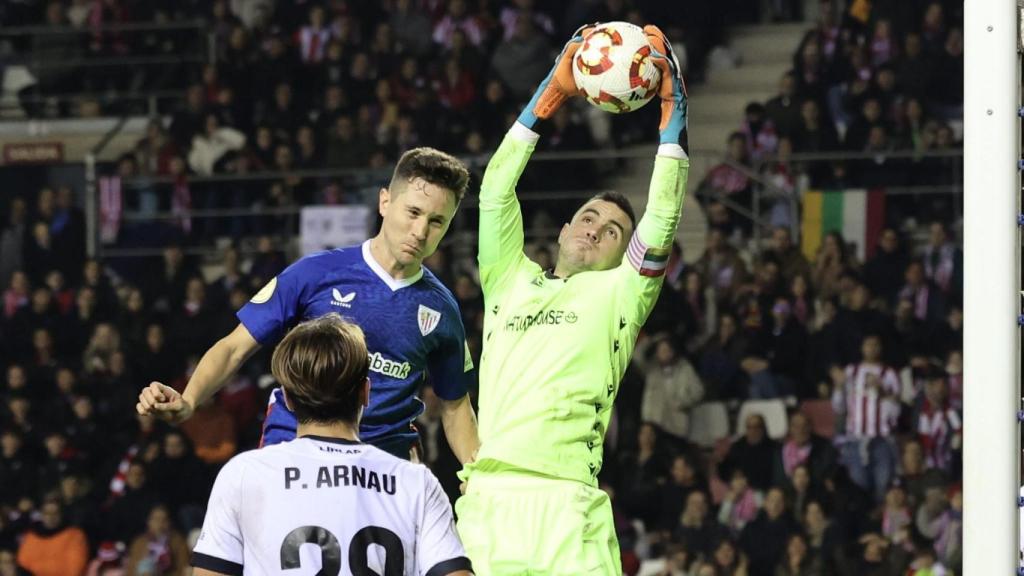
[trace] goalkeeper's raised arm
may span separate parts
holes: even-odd
[[[566,574],[615,574],[621,571],[609,497],[596,486],[603,461],[603,443],[622,376],[629,364],[636,337],[660,292],[668,253],[678,222],[689,168],[686,152],[686,94],[670,47],[656,27],[646,30],[662,77],[659,89],[662,111],[659,147],[651,183],[647,212],[638,224],[628,198],[608,191],[586,200],[558,235],[558,256],[554,269],[544,270],[523,255],[523,226],[514,187],[539,137],[532,128],[577,92],[569,67],[586,31],[582,28],[564,48],[554,66],[491,160],[482,185],[479,258],[485,301],[484,340],[479,382],[480,446],[476,462],[467,464],[460,475],[468,481],[466,493],[458,502],[459,530],[478,574],[550,573],[554,567]]]

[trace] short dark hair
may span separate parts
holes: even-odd
[[[436,149],[427,147],[418,147],[406,151],[397,163],[388,188],[394,189],[397,184],[408,181],[418,177],[430,183],[452,191],[455,196],[457,203],[461,201],[468,187],[469,173],[463,163],[451,155]],[[401,187],[396,191],[400,192],[405,188]]]
[[[288,403],[300,423],[345,421],[355,424],[362,404],[361,391],[368,375],[369,359],[363,332],[359,327],[333,313],[299,324],[287,334],[274,351],[271,362],[272,373],[284,389]]]
[[[593,196],[588,202],[596,200],[609,202],[614,204],[627,214],[634,231],[636,227],[636,218],[634,210],[628,198],[624,195],[615,191],[605,191]]]

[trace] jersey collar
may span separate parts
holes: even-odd
[[[389,274],[374,258],[370,250],[370,241],[366,240],[361,247],[362,255],[365,262],[369,267],[392,291],[396,291],[414,284],[422,278],[423,274],[423,266],[421,265],[419,271],[415,274],[407,278],[400,279],[396,279]]]
[[[323,442],[346,445],[361,445],[363,442],[342,438],[313,435],[303,435],[298,438],[303,438]]]

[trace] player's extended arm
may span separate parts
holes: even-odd
[[[522,256],[524,240],[522,215],[515,191],[519,179],[535,147],[539,135],[533,130],[538,120],[548,118],[570,97],[578,93],[572,74],[571,65],[572,57],[581,45],[584,28],[580,28],[565,46],[548,75],[541,83],[489,162],[482,181],[480,194],[479,259],[483,281],[488,284],[490,267],[506,264],[512,259]]]
[[[136,408],[139,414],[149,414],[173,423],[178,423],[188,419],[193,413],[195,408],[219,390],[235,374],[242,364],[261,347],[244,325],[239,324],[234,330],[211,347],[202,357],[182,394],[159,382],[153,382],[141,391]]]
[[[644,29],[654,50],[653,61],[662,73],[659,94],[661,100],[660,143],[649,190],[648,203],[644,214],[637,226],[638,239],[649,248],[664,249],[671,247],[677,229],[688,177],[689,161],[686,151],[687,99],[685,86],[675,57],[668,41],[656,26],[648,25]]]
[[[463,464],[473,460],[475,454],[480,444],[478,434],[477,420],[468,393],[461,398],[454,400],[441,400],[442,404],[441,418],[447,440],[459,462]]]

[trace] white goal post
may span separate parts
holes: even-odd
[[[1019,431],[1016,414],[1022,404],[1019,389],[1020,344],[1017,318],[1020,311],[1020,244],[1017,221],[1020,187],[1017,162],[1020,157],[1020,81],[1018,0],[966,0],[964,31],[965,60],[964,151],[964,375],[964,575],[1008,575],[1017,573],[1019,550],[1016,500],[1019,488]]]

